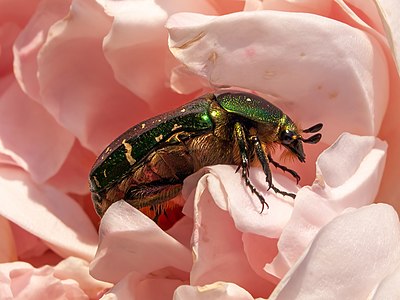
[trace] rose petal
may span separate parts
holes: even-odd
[[[169,229],[166,232],[175,239],[182,244],[188,248],[190,248],[191,234],[192,236],[193,228],[193,219],[185,216],[179,220]]]
[[[287,1],[277,0],[264,1],[252,0],[247,0],[246,2],[245,11],[260,10],[273,10],[291,12],[303,12],[316,14],[321,15],[328,15],[332,9],[333,1],[328,0],[326,1],[300,0]]]
[[[57,121],[74,134],[85,148],[89,149],[96,153],[100,153],[106,145],[122,132],[134,124],[150,116],[149,110],[145,104],[126,89],[117,83],[113,76],[112,70],[105,59],[102,47],[103,39],[109,31],[112,19],[105,14],[102,6],[97,1],[89,1],[75,0],[72,4],[68,17],[54,24],[49,31],[49,37],[39,53],[38,60],[39,84],[42,98],[41,102]]]
[[[93,257],[97,243],[97,234],[91,222],[78,204],[71,198],[51,187],[43,184],[39,186],[34,183],[25,172],[18,168],[5,166],[0,168],[0,185],[4,201],[0,207],[0,214],[24,229],[43,240],[50,248],[60,255],[66,257],[71,255],[83,258],[89,260]]]
[[[331,147],[321,154],[317,162],[317,180],[311,188],[305,187],[298,192],[290,221],[284,229],[278,243],[279,253],[272,263],[266,266],[267,271],[281,278],[297,260],[320,229],[335,217],[348,207],[359,207],[372,203],[375,199],[381,178],[385,161],[386,144],[373,137],[363,137],[347,134],[343,134]]]
[[[122,200],[113,204],[107,211],[102,220],[100,227],[100,240],[98,250],[95,258],[91,264],[91,274],[97,279],[115,283],[117,282],[132,271],[145,275],[151,272],[170,266],[183,271],[189,271],[192,263],[192,257],[190,251],[184,246],[163,231],[150,219],[124,201]]]
[[[214,189],[216,185],[211,181],[219,182],[212,174],[207,174],[200,179],[193,199],[188,198],[187,203],[194,201],[194,211],[193,213],[195,225],[192,237],[192,247],[194,255],[194,262],[191,274],[191,285],[203,285],[212,283],[215,281],[222,281],[231,282],[244,287],[253,295],[262,296],[266,297],[272,290],[275,286],[268,279],[260,277],[248,261],[247,254],[243,248],[243,234],[238,226],[226,211],[226,205],[231,206],[234,199],[224,199],[225,207],[219,205],[220,197],[227,197]],[[261,222],[263,219],[258,210],[253,206],[248,194],[243,200],[239,195],[234,201],[239,202],[243,210],[250,214],[250,216],[245,217],[246,212],[242,215],[245,219],[244,223],[251,224],[248,229],[255,230],[251,227],[256,221],[250,221],[254,218]],[[228,169],[231,173],[235,174],[234,169],[230,166],[221,166],[210,167],[210,171],[220,168]],[[263,230],[259,230],[257,234],[268,234],[268,226]],[[270,251],[275,255],[276,249],[263,248],[266,253]],[[264,254],[254,259],[260,260],[265,259],[268,255]],[[225,175],[224,182],[230,181]],[[239,185],[238,190],[245,189]],[[189,207],[184,207],[184,213]],[[251,209],[255,212],[251,215]],[[214,197],[214,193],[219,196]],[[269,219],[264,215],[264,219]]]
[[[273,0],[260,3],[256,1],[246,1],[246,10],[258,10],[262,9],[267,10],[275,10],[291,12],[301,12],[310,13],[341,21],[345,23],[348,23],[345,15],[352,18],[357,19],[357,21],[369,27],[373,28],[382,34],[384,32],[382,23],[375,4],[374,1],[351,1],[353,0],[345,1],[325,1],[303,0],[287,1]]]
[[[105,300],[118,299],[171,299],[174,292],[177,287],[182,284],[182,281],[174,279],[167,278],[163,278],[159,279],[152,276],[154,278],[141,278],[137,273],[133,272],[126,276],[121,280],[103,297],[101,299]]]
[[[72,279],[79,283],[79,287],[88,295],[90,299],[96,299],[100,293],[107,289],[111,288],[111,284],[99,281],[90,276],[89,271],[89,264],[87,261],[74,257],[69,257],[58,264],[54,268],[54,276],[61,280],[65,280]]]
[[[177,288],[174,294],[173,300],[183,300],[188,299],[199,300],[216,299],[223,300],[227,299],[246,300],[252,300],[254,299],[249,292],[237,285],[232,283],[220,282],[216,282],[211,284],[203,286],[195,286],[183,285]]]
[[[397,64],[397,69],[400,73],[400,29],[399,31],[400,25],[400,7],[398,1],[394,0],[374,0],[376,6],[384,24],[384,29],[386,33],[389,42],[389,46],[392,48],[393,54],[396,60]]]
[[[46,182],[59,190],[65,193],[72,193],[81,195],[85,195],[89,192],[88,185],[88,175],[91,168],[95,160],[95,157],[92,152],[83,147],[77,140],[75,140],[71,150],[68,155],[66,159],[58,172],[51,178]]]
[[[160,112],[161,108],[169,109],[183,102],[184,98],[171,92],[169,88],[165,86],[166,77],[170,72],[171,68],[177,64],[170,52],[166,43],[167,37],[167,32],[164,25],[169,15],[181,11],[189,11],[215,14],[215,11],[207,1],[188,0],[174,3],[164,2],[158,3],[151,1],[105,1],[106,12],[114,18],[112,27],[104,42],[104,48],[106,57],[114,71],[117,80]],[[132,19],[133,15],[138,16]],[[152,74],[147,76],[143,74]]]
[[[400,70],[400,55],[399,40],[400,32],[399,19],[400,8],[398,1],[382,0],[376,0],[375,2],[382,18],[389,45],[392,51],[387,54],[393,57],[394,61],[389,64],[391,73],[390,83],[391,93],[391,100],[389,104],[379,136],[382,139],[386,140],[390,146],[388,150],[387,166],[386,166],[378,198],[379,199],[394,206],[399,213],[400,211],[400,203],[398,200],[400,197],[400,185],[397,184],[397,180],[400,176],[400,161],[399,157],[400,149],[400,129],[398,125],[398,111],[400,111],[400,103],[398,100],[400,97],[400,78],[399,74]]]
[[[385,299],[395,299],[400,298],[399,281],[400,283],[400,267],[396,267],[398,268],[391,274],[390,274],[383,279],[379,284],[377,288],[373,293],[368,299],[376,300]]]
[[[70,4],[70,1],[62,0],[45,0],[40,2],[37,8],[24,28],[15,41],[13,50],[14,58],[14,74],[23,91],[33,99],[40,100],[41,96],[40,95],[39,84],[37,76],[37,56],[46,39],[49,27],[55,22],[66,16],[68,12]]]
[[[218,86],[237,86],[259,91],[280,99],[282,106],[286,106],[285,111],[295,111],[297,116],[301,116],[301,123],[312,124],[317,120],[336,125],[325,128],[323,134],[324,141],[333,142],[341,132],[345,131],[365,135],[375,135],[379,130],[388,100],[388,73],[386,57],[378,41],[363,32],[336,21],[310,14],[292,13],[272,11],[258,11],[237,13],[218,17],[212,17],[186,13],[173,15],[166,24],[170,34],[169,42],[172,53],[195,73],[207,77],[211,84]],[[233,35],[231,28],[240,28]],[[341,122],[337,123],[337,116],[341,116]]]
[[[30,173],[34,181],[42,183],[55,174],[60,168],[67,156],[74,142],[74,137],[57,123],[40,105],[30,99],[23,93],[14,80],[5,92],[1,95],[0,118],[0,151],[12,157],[19,165]]]
[[[37,269],[25,263],[15,262],[17,263],[2,264],[0,265],[1,283],[0,287],[1,295],[7,297],[7,299],[56,299],[78,299],[87,300],[88,298],[80,288],[76,281],[70,280],[64,280],[62,281],[54,277],[54,271],[52,267],[47,266]]]
[[[9,0],[0,2],[0,18],[1,22],[0,27],[0,57],[1,55],[0,64],[0,77],[3,78],[9,74],[11,74],[13,70],[13,56],[12,49],[14,41],[21,30],[26,24],[34,11],[39,1],[33,0],[28,3],[23,0]]]
[[[218,165],[204,168],[199,172],[187,178],[183,190],[183,194],[186,199],[193,198],[188,194],[197,186],[196,196],[201,194],[203,190],[207,188],[212,198],[220,209],[229,212],[239,231],[254,233],[268,237],[275,238],[279,237],[283,228],[289,219],[292,211],[293,200],[289,197],[285,197],[275,194],[272,190],[268,191],[268,187],[265,181],[265,175],[260,168],[255,167],[250,169],[250,180],[261,194],[263,195],[270,208],[264,207],[263,213],[260,213],[262,208],[260,201],[251,191],[246,185],[240,174],[235,172],[237,167],[229,165]],[[279,174],[273,173],[273,181],[274,185],[282,190],[292,192],[296,192],[295,182],[288,178]],[[193,216],[192,201],[187,200],[184,211],[188,216]],[[203,175],[202,179],[198,179]]]
[[[12,73],[13,67],[12,63],[13,61],[12,49],[12,45],[14,41],[18,35],[20,31],[20,29],[18,25],[12,22],[7,22],[3,23],[6,20],[2,19],[2,23],[0,26],[0,42],[1,48],[0,56],[1,54],[0,67],[0,76],[5,77]]]
[[[11,228],[10,223],[7,219],[1,216],[0,217],[0,235],[2,238],[2,242],[0,245],[0,263],[17,260],[16,246],[15,243]]]
[[[19,260],[22,260],[31,263],[29,260],[33,258],[41,257],[49,248],[43,241],[43,240],[13,223],[11,223],[11,227],[16,247]]]
[[[333,220],[319,232],[305,254],[283,279],[269,299],[310,299],[310,297],[316,297],[320,299],[365,299],[377,284],[396,269],[400,260],[400,226],[398,216],[391,206],[383,204],[375,204],[345,213]]]

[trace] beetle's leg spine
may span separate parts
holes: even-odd
[[[281,165],[277,162],[273,160],[270,154],[267,155],[269,162],[270,162],[277,168],[278,168],[284,171],[289,173],[296,179],[296,183],[298,184],[301,178],[300,177],[295,171],[288,168],[282,165]]]

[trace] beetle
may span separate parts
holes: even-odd
[[[272,159],[271,152],[275,145],[282,145],[289,154],[293,155],[301,162],[305,162],[303,143],[315,144],[319,142],[322,136],[319,132],[323,126],[321,122],[305,130],[300,130],[290,118],[281,110],[266,100],[254,94],[240,91],[226,90],[202,96],[170,112],[154,117],[131,128],[117,138],[99,155],[90,172],[89,183],[95,208],[101,217],[112,203],[122,199],[138,209],[150,208],[155,211],[155,221],[164,210],[164,205],[181,191],[184,179],[205,166],[220,164],[230,164],[237,165],[245,184],[260,201],[262,206],[261,213],[268,205],[263,196],[254,186],[249,179],[250,166],[257,160],[261,163],[269,189],[277,193],[295,198],[295,194],[283,191],[274,186],[269,164],[291,174],[299,183],[300,175]],[[317,133],[306,139],[303,133]]]

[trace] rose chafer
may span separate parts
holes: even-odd
[[[269,163],[289,173],[299,182],[300,176],[294,171],[273,160],[271,150],[276,145],[281,145],[301,162],[305,162],[303,143],[316,144],[321,138],[320,132],[305,139],[302,133],[316,133],[324,126],[320,123],[301,131],[291,119],[278,108],[262,98],[253,94],[235,91],[223,91],[215,94],[207,94],[170,112],[154,117],[131,128],[116,139],[100,154],[90,173],[90,188],[97,213],[101,216],[113,202],[123,199],[138,209],[149,207],[156,211],[156,218],[163,210],[163,204],[176,196],[181,191],[184,179],[205,166],[220,164],[237,164],[245,184],[258,198],[262,205],[262,211],[267,204],[264,198],[253,185],[249,179],[249,167],[257,160],[261,163],[269,189],[277,193],[294,198],[295,194],[280,190],[273,185]]]

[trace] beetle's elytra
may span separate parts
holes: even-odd
[[[269,189],[286,196],[295,197],[295,194],[279,190],[273,184],[269,163],[291,174],[298,182],[300,178],[298,174],[273,160],[270,151],[274,145],[281,145],[302,162],[306,161],[302,143],[316,144],[321,138],[321,134],[317,133],[306,139],[301,134],[318,132],[324,126],[320,123],[305,130],[298,129],[294,122],[278,108],[262,98],[253,94],[234,91],[223,91],[219,93],[205,95],[168,113],[157,116],[132,127],[115,140],[100,154],[90,173],[90,188],[97,213],[101,216],[113,202],[123,199],[138,209],[146,207],[159,208],[154,211],[160,212],[159,207],[177,195],[181,190],[184,179],[205,166],[220,164],[236,164],[247,187],[259,198],[262,205],[262,211],[267,204],[264,198],[251,183],[248,177],[250,166],[256,159],[261,163]]]

